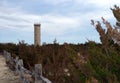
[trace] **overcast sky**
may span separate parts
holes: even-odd
[[[95,42],[100,42],[99,38],[99,34],[96,31],[94,27],[90,24],[90,20],[92,19],[101,21],[101,17],[103,17],[113,24],[114,24],[116,20],[115,19],[110,8],[114,8],[113,7],[115,4],[119,6],[120,2],[120,0],[0,0],[0,41],[1,43],[12,42],[17,43],[21,40],[25,40],[25,42],[29,44],[33,44],[34,42],[34,23],[41,23],[41,42],[51,43],[54,41],[55,37],[59,43],[65,43],[63,42],[74,43],[83,43],[87,42],[87,38],[89,40],[97,41]]]

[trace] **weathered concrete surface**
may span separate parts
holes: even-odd
[[[18,76],[15,76],[14,72],[11,70],[9,68],[6,64],[5,58],[1,55],[0,56],[0,83],[19,83],[18,77],[19,78]]]

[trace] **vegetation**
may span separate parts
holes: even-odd
[[[94,20],[91,20],[92,24],[96,29],[100,36],[101,43],[97,43],[93,41],[89,41],[84,44],[80,44],[74,45],[76,44],[70,44],[64,43],[63,45],[59,45],[56,40],[55,40],[53,44],[45,44],[39,47],[40,46],[35,47],[32,45],[28,45],[22,41],[17,44],[17,45],[12,43],[2,44],[1,42],[0,47],[0,51],[6,50],[12,53],[12,56],[18,56],[24,60],[25,67],[26,67],[31,70],[33,70],[34,64],[39,63],[41,63],[43,67],[43,75],[49,79],[54,83],[120,83],[120,35],[119,31],[120,25],[120,9],[118,6],[114,6],[113,10],[112,8],[113,14],[117,20],[116,24],[113,28],[110,23],[103,18],[102,19],[103,23],[98,22],[100,21],[94,22]],[[105,25],[105,29],[103,26],[101,25]]]

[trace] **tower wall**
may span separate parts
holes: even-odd
[[[34,45],[37,46],[38,45],[39,47],[41,42],[39,41],[41,41],[40,38],[41,34],[40,33],[40,29],[41,25],[39,24],[34,24]]]

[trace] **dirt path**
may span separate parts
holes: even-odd
[[[14,72],[10,70],[6,64],[5,59],[1,54],[0,56],[0,83],[18,83],[18,76],[15,76]]]

